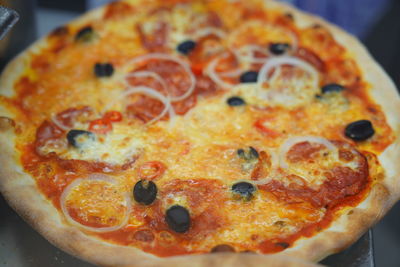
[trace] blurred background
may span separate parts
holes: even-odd
[[[375,58],[394,80],[398,88],[400,87],[400,0],[280,0],[295,5],[301,9],[317,14],[347,30],[357,36],[367,47]],[[44,35],[56,27],[65,23],[87,10],[111,1],[105,0],[14,0],[0,0],[0,4],[16,9],[21,16],[20,20],[6,38],[0,41],[0,69],[6,64],[9,59],[25,48],[36,39]],[[21,220],[9,207],[0,195],[0,266],[32,267],[41,266],[77,266],[74,258],[54,248],[45,240]],[[400,206],[398,203],[380,223],[373,228],[376,266],[395,267],[400,266]],[[87,267],[92,266],[85,263],[80,263],[79,267]]]

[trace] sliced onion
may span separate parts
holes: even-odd
[[[131,73],[130,73],[125,77],[127,78],[134,77],[132,78],[139,77],[137,78],[149,77],[153,78],[158,82],[159,82],[165,91],[168,92],[167,87],[167,85],[165,81],[160,75],[155,72],[147,71],[139,71]]]
[[[189,64],[177,57],[172,55],[160,53],[150,53],[152,54],[148,54],[137,57],[132,60],[127,64],[130,65],[134,65],[139,63],[143,61],[158,59],[159,60],[167,60],[172,61],[176,63],[182,67],[189,77],[191,82],[191,84],[184,94],[181,95],[176,97],[171,97],[169,101],[174,102],[180,101],[190,96],[193,92],[195,88],[196,83],[196,79],[190,68]]]
[[[137,86],[135,87],[128,87],[129,89],[123,92],[113,101],[104,108],[104,111],[106,111],[116,103],[129,96],[133,94],[142,93],[157,99],[164,104],[164,108],[162,112],[156,117],[146,123],[150,124],[160,119],[165,116],[165,115],[168,111],[170,116],[170,121],[175,115],[175,113],[171,104],[171,102],[169,98],[163,95],[154,89],[146,86]]]
[[[56,126],[65,131],[69,131],[70,129],[71,128],[66,126],[58,120],[56,116],[52,116],[51,119],[51,120]]]
[[[78,225],[79,227],[89,231],[96,232],[108,232],[115,231],[125,226],[128,222],[130,213],[131,205],[131,200],[128,192],[124,195],[126,208],[125,214],[123,219],[120,224],[114,226],[106,227],[101,227],[97,228],[83,225],[73,219],[70,215],[66,206],[67,197],[71,191],[85,181],[103,181],[115,185],[116,183],[115,181],[104,175],[98,174],[93,174],[86,178],[80,178],[75,180],[70,184],[66,187],[61,195],[60,202],[61,208],[66,218],[71,224]]]
[[[280,146],[279,151],[279,163],[281,168],[285,169],[289,167],[286,161],[286,155],[293,146],[299,143],[305,142],[314,143],[320,144],[325,146],[328,149],[332,151],[337,151],[337,147],[327,139],[321,137],[309,136],[296,136],[298,137],[293,137],[288,139]]]
[[[274,179],[276,169],[279,167],[279,159],[278,155],[275,150],[269,149],[268,152],[270,156],[271,162],[271,168],[270,166],[271,171],[268,175],[267,177],[255,181],[251,181],[255,184],[258,185],[262,185],[266,184],[270,181]]]
[[[207,66],[205,70],[205,74],[206,74],[219,86],[226,89],[233,87],[233,85],[228,83],[224,81],[219,77],[219,72],[217,75],[216,68],[221,59],[228,56],[228,53],[225,53],[213,59]],[[235,69],[235,72],[239,70]]]
[[[235,69],[230,71],[221,72],[218,72],[218,75],[224,77],[235,77],[240,76],[243,72],[244,71],[240,68]]]
[[[212,35],[211,34],[215,35],[221,39],[223,39],[226,37],[226,33],[222,30],[218,28],[212,27],[205,27],[195,31],[192,36],[196,40],[208,35]]]
[[[169,99],[157,91],[149,87],[143,86],[139,86],[135,87],[132,87],[124,92],[120,98],[124,98],[128,96],[133,94],[142,93],[150,96],[157,99],[164,104],[164,108],[162,112],[156,117],[146,123],[150,124],[160,119],[165,116],[166,113],[169,112],[170,120],[172,120],[175,115],[173,108]]]
[[[246,45],[236,49],[232,49],[232,51],[239,60],[244,62],[255,63],[265,63],[268,57],[264,58],[256,58],[252,55],[256,52],[263,53],[267,55],[268,55],[268,53],[267,49],[257,45]]]
[[[315,86],[318,87],[319,79],[317,70],[311,65],[308,63],[304,61],[294,57],[284,56],[278,56],[280,57],[275,57],[269,60],[264,64],[259,73],[258,78],[258,82],[260,86],[269,80],[268,75],[270,71],[277,67],[284,65],[289,65],[297,67],[302,69],[308,72],[312,77],[315,81]]]

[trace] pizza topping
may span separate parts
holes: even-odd
[[[90,122],[89,129],[91,131],[98,134],[106,134],[112,130],[112,125],[110,121],[105,120],[101,119],[97,119]]]
[[[246,103],[242,98],[237,96],[234,96],[227,99],[227,101],[228,105],[231,106],[235,107],[236,106],[242,106],[246,104]]]
[[[114,71],[113,65],[109,63],[96,63],[94,67],[94,72],[97,77],[109,77],[113,75]]]
[[[319,175],[323,178],[318,187],[312,186],[311,182],[307,182],[305,176],[301,177],[293,174],[287,176],[282,180],[272,179],[267,184],[258,186],[260,189],[269,191],[283,201],[292,203],[307,202],[316,207],[323,207],[327,208],[332,207],[345,198],[356,195],[364,188],[368,178],[368,164],[366,159],[362,154],[348,146],[346,143],[335,143],[342,149],[351,152],[353,155],[351,162],[335,164],[331,164],[323,168]],[[309,149],[301,160],[311,162],[313,155],[308,153],[316,150],[309,144],[301,144],[302,146],[306,145]],[[300,147],[297,151],[304,155]],[[305,168],[311,168],[306,165]]]
[[[106,176],[98,174],[93,174],[88,177],[76,179],[65,188],[60,198],[61,209],[65,217],[69,223],[76,225],[83,229],[94,232],[108,232],[115,231],[123,227],[127,224],[129,218],[131,202],[128,194],[121,194],[116,188],[117,185],[115,181]],[[114,216],[119,215],[118,218]]]
[[[146,86],[138,86],[136,87],[132,87],[120,94],[119,97],[112,102],[105,108],[106,110],[118,103],[123,99],[127,98],[129,96],[136,94],[143,94],[149,96],[158,100],[164,105],[164,108],[157,114],[158,109],[156,109],[154,113],[148,111],[148,102],[143,112],[140,107],[135,104],[131,104],[128,108],[137,116],[142,119],[148,124],[151,124],[164,117],[168,111],[170,120],[176,115],[171,105],[170,99],[166,97],[162,94],[155,90]]]
[[[155,22],[157,23],[151,23],[137,24],[136,28],[140,37],[142,43],[145,48],[152,52],[161,51],[164,49],[167,40],[168,26],[167,22],[160,21]]]
[[[138,174],[141,179],[152,180],[161,177],[164,173],[167,167],[161,162],[157,161],[151,161],[145,163],[140,166],[138,170]]]
[[[51,121],[59,128],[65,131],[67,131],[71,129],[76,123],[85,123],[90,117],[93,113],[91,108],[87,106],[83,106],[85,107],[77,108],[70,108],[66,110],[61,112],[54,116],[52,116]]]
[[[79,42],[83,42],[86,43],[92,41],[96,35],[92,27],[90,26],[86,26],[77,32],[75,36],[75,40]]]
[[[230,53],[225,53],[220,56],[216,57],[209,63],[204,71],[204,73],[208,75],[213,82],[214,82],[220,87],[224,89],[229,89],[234,86],[233,85],[232,83],[227,82],[220,77],[221,76],[228,74],[229,77],[233,70],[234,75],[238,72],[237,68],[225,70],[226,71],[219,71],[220,66],[221,62],[228,61],[227,63],[223,64],[224,65],[229,65],[228,67],[232,67],[230,65],[236,65],[237,62],[233,60],[230,60],[235,57]]]
[[[274,43],[269,46],[269,48],[270,52],[275,55],[282,55],[286,53],[291,47],[289,44],[285,43]]]
[[[232,187],[232,191],[235,199],[239,200],[240,199],[248,201],[252,199],[253,198],[253,194],[256,190],[256,189],[253,184],[252,184],[248,182],[237,182],[239,183],[235,183]]]
[[[315,96],[318,92],[319,84],[319,74],[313,66],[303,60],[289,56],[281,56],[268,59],[259,72],[258,81],[258,86],[255,88],[257,92],[255,95],[256,101],[266,103],[270,106],[297,107],[306,105],[312,102]]]
[[[268,51],[262,46],[250,44],[239,47],[239,48],[235,49],[232,49],[232,51],[239,60],[240,61],[250,63],[265,63],[268,58]]]
[[[207,36],[214,37],[218,37],[216,38],[222,39],[226,37],[226,33],[222,30],[218,28],[214,27],[205,27],[197,30],[192,34],[193,38],[197,40]]]
[[[375,131],[372,124],[369,120],[361,120],[353,122],[346,126],[345,130],[345,134],[347,137],[352,139],[356,141],[362,141],[366,140],[374,135]]]
[[[134,198],[137,202],[145,205],[149,205],[153,203],[156,198],[157,194],[157,187],[155,183],[151,181],[144,180],[140,180],[135,184],[133,192]]]
[[[169,228],[178,233],[183,233],[188,231],[190,227],[191,223],[189,211],[185,208],[179,205],[174,205],[167,210],[166,213],[165,219],[169,227]]]
[[[249,149],[248,150],[240,149],[237,150],[237,154],[239,158],[243,160],[242,166],[242,170],[244,171],[248,171],[254,168],[257,163],[259,158],[259,154],[256,149],[252,148],[254,147],[249,147]]]
[[[259,73],[258,83],[262,85],[263,84],[269,80],[269,73],[274,69],[280,66],[287,65],[293,66],[304,70],[311,75],[313,80],[314,80],[315,85],[313,86],[318,87],[319,80],[319,76],[318,73],[313,66],[297,58],[293,57],[286,56],[278,57],[269,60],[264,64]]]
[[[213,248],[212,247],[211,253],[228,252],[235,252],[235,250],[232,246],[224,244],[220,244],[222,245],[218,245]]]
[[[67,134],[67,139],[69,144],[74,147],[78,148],[82,148],[82,147],[87,141],[88,140],[94,141],[95,139],[95,135],[91,132],[83,130],[78,130],[72,129],[74,130],[70,130]]]
[[[337,150],[336,146],[326,139],[325,138],[310,136],[305,136],[303,137],[293,137],[286,140],[281,146],[279,150],[279,157],[280,167],[284,169],[288,168],[289,167],[286,160],[287,160],[287,154],[292,148],[294,146],[297,144],[306,142],[308,143],[322,145],[320,146],[324,147],[330,151],[334,152],[338,151]]]
[[[331,92],[340,92],[346,89],[342,86],[338,84],[328,84],[324,86],[323,86],[321,90],[323,94]]]
[[[155,238],[154,234],[149,230],[138,230],[140,231],[136,231],[133,236],[134,239],[139,241],[142,242],[152,242]]]
[[[144,63],[146,64],[144,67],[146,71],[152,71],[158,74],[167,82],[168,86],[168,92],[170,96],[170,101],[175,102],[182,101],[192,95],[196,85],[196,79],[191,70],[190,66],[183,60],[178,57],[172,55],[160,53],[151,53],[136,58],[129,62],[129,65],[140,65]]]
[[[240,82],[243,83],[256,83],[258,78],[258,72],[254,71],[248,71],[244,73],[240,76]]]
[[[185,55],[189,54],[196,46],[196,44],[195,42],[191,40],[188,40],[183,42],[178,45],[177,50],[181,53]]]

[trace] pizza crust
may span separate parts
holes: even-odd
[[[13,117],[11,112],[0,106],[0,138],[0,145],[2,149],[0,156],[0,190],[10,205],[30,224],[53,244],[71,254],[86,261],[105,266],[170,266],[189,263],[194,266],[256,266],[262,264],[269,264],[275,266],[290,266],[287,262],[281,263],[282,257],[292,256],[304,259],[316,261],[347,247],[357,240],[364,232],[378,221],[394,204],[400,198],[400,184],[397,177],[400,173],[400,167],[395,161],[400,155],[400,123],[400,99],[393,83],[378,64],[374,61],[364,47],[355,38],[329,23],[317,17],[306,14],[297,10],[289,5],[271,1],[267,1],[265,6],[292,13],[298,26],[303,27],[317,23],[329,29],[333,34],[336,40],[353,54],[365,78],[372,86],[370,92],[377,103],[381,105],[389,123],[397,136],[396,141],[378,157],[386,172],[384,179],[375,185],[366,199],[357,207],[347,211],[330,227],[309,239],[301,239],[296,242],[294,247],[289,248],[275,256],[244,254],[229,254],[224,253],[209,255],[186,256],[163,259],[147,253],[133,247],[126,247],[107,243],[89,236],[82,231],[65,223],[59,212],[39,191],[33,179],[23,171],[19,160],[20,156],[14,147],[15,134],[13,125],[8,118]],[[13,93],[13,84],[23,71],[25,66],[29,63],[31,53],[46,45],[45,40],[40,40],[34,44],[10,63],[4,71],[0,81],[1,94],[10,97]],[[81,25],[86,21],[102,15],[104,8],[90,12],[72,23]],[[293,266],[315,266],[293,259]]]

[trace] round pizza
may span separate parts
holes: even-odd
[[[58,28],[26,50],[10,63],[3,73],[0,82],[0,189],[11,206],[51,243],[76,256],[99,265],[116,266],[175,265],[213,266],[269,263],[276,266],[284,258],[296,257],[295,267],[303,260],[317,261],[350,245],[385,214],[400,196],[399,169],[399,149],[400,99],[392,82],[357,40],[331,24],[278,2],[261,0],[127,0],[112,3],[89,13],[66,25]]]

